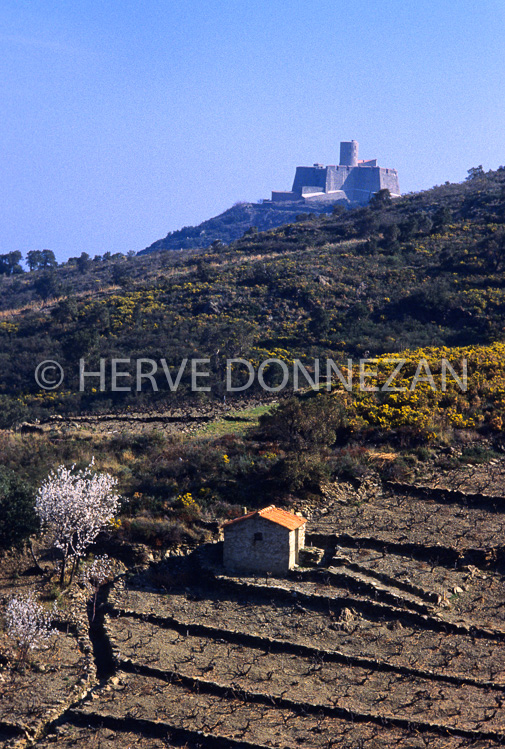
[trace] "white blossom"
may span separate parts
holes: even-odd
[[[33,592],[12,597],[7,605],[6,614],[6,626],[9,636],[15,639],[21,652],[25,655],[29,649],[36,649],[46,642],[55,632],[50,625],[54,612],[48,612],[35,600]]]
[[[53,545],[63,553],[63,560],[61,576],[61,584],[63,584],[66,560],[72,556],[77,560],[84,554],[86,547],[94,541],[102,529],[113,519],[119,508],[121,499],[115,492],[116,478],[106,473],[95,473],[93,469],[94,459],[85,470],[76,470],[74,465],[69,469],[62,465],[50,473],[46,480],[39,489],[36,496],[35,509],[40,518],[42,529],[49,532],[53,538]]]
[[[37,492],[35,509],[40,518],[43,529],[51,532],[54,536],[54,546],[63,551],[69,549],[73,555],[82,556],[87,546],[95,540],[99,532],[115,516],[120,504],[120,497],[113,491],[118,479],[106,473],[93,473],[93,460],[88,467],[80,471],[75,471],[73,465],[69,470],[64,466],[59,466],[56,471],[52,471]]]
[[[81,577],[82,582],[87,589],[93,592],[92,599],[92,612],[91,621],[93,622],[95,618],[97,601],[100,587],[113,577],[113,566],[112,562],[106,554],[95,558],[93,562],[83,570]]]
[[[112,562],[107,555],[105,555],[96,557],[92,563],[84,568],[82,572],[81,579],[86,588],[94,590],[99,588],[113,576],[113,566]]]

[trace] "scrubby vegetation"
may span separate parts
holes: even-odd
[[[34,509],[34,499],[32,489],[28,482],[20,478],[17,472],[2,466],[0,470],[0,552],[12,548],[21,549],[30,536],[38,531],[39,525],[38,519]]]
[[[148,253],[160,250],[164,251],[202,248],[227,244],[238,239],[246,233],[253,234],[259,231],[266,231],[284,224],[292,223],[296,219],[310,213],[315,214],[331,212],[333,206],[321,203],[314,206],[306,205],[294,205],[263,203],[253,203],[238,202],[231,208],[219,215],[196,226],[189,226],[173,232],[169,232],[165,238],[158,240],[141,252]]]
[[[157,393],[147,380],[141,391],[121,392],[100,392],[97,381],[87,378],[84,392],[79,392],[79,358],[85,358],[87,370],[97,371],[99,358],[120,357],[135,361],[145,356],[166,363],[174,378],[184,358],[209,358],[211,397],[223,398],[226,358],[243,357],[255,365],[272,356],[290,362],[297,357],[309,367],[316,357],[329,357],[342,364],[348,356],[377,355],[428,346],[481,346],[502,340],[505,270],[502,260],[505,231],[505,169],[485,174],[478,174],[464,184],[443,186],[389,203],[378,201],[369,207],[305,218],[294,224],[262,233],[249,233],[233,243],[194,253],[155,253],[139,258],[102,258],[48,270],[41,270],[0,278],[4,310],[0,324],[2,347],[1,425],[7,427],[24,419],[59,413],[77,413],[83,410],[107,411],[113,408],[160,406],[189,395],[190,371],[184,371],[177,394],[171,393],[161,366],[155,376]],[[44,359],[56,359],[65,369],[65,382],[59,390],[42,392],[33,378],[35,366]],[[265,371],[265,381],[275,387],[279,375],[274,366]],[[48,272],[55,285],[40,296]],[[122,286],[113,287],[115,274]],[[132,386],[132,378],[120,382]]]
[[[56,268],[49,250],[29,256],[30,273],[23,273],[17,253],[9,253],[0,269],[2,372],[0,399],[0,545],[4,570],[2,593],[11,601],[0,636],[0,665],[12,671],[2,690],[1,732],[20,737],[37,709],[32,738],[72,721],[120,726],[124,717],[137,737],[163,729],[180,746],[207,733],[216,739],[296,746],[375,746],[378,735],[390,746],[467,746],[504,740],[501,701],[493,696],[503,689],[503,518],[505,386],[503,323],[505,277],[505,168],[489,174],[475,168],[463,185],[447,185],[393,202],[381,193],[365,208],[307,217],[264,234],[249,228],[241,239],[204,250],[157,252],[138,258],[82,256]],[[217,538],[221,522],[273,502],[309,517],[307,541],[320,548],[320,566],[295,569],[288,580],[228,577],[219,563],[219,545],[188,549]],[[288,367],[288,387],[276,393],[283,374],[277,362],[263,368],[266,395],[257,382],[235,397],[226,388],[226,359],[241,357],[254,366],[274,357]],[[139,358],[165,362],[143,389],[110,392],[110,359],[115,357],[132,373]],[[181,368],[178,392],[172,388],[183,360],[208,357],[210,392],[191,393],[191,371]],[[62,387],[43,391],[34,380],[35,366],[46,358],[62,364],[65,376]],[[28,659],[29,638],[45,642],[49,633],[49,600],[59,604],[54,646]],[[78,360],[83,357],[90,372],[106,359],[104,390],[96,377],[80,392]],[[85,637],[91,637],[100,688],[85,702],[94,669]],[[106,476],[105,494],[91,512],[90,486]],[[331,376],[315,386],[318,359],[332,361]],[[66,581],[62,557],[82,572]],[[55,499],[77,497],[59,511]],[[239,382],[244,373],[237,365],[232,374]],[[68,493],[51,491],[59,480]],[[293,395],[297,371],[302,385]]]
[[[51,467],[74,462],[82,469],[95,453],[99,468],[118,476],[120,492],[130,499],[116,533],[120,537],[161,547],[201,538],[213,518],[234,516],[242,506],[258,506],[274,494],[289,504],[291,493],[312,492],[336,476],[354,479],[367,474],[369,447],[378,444],[412,452],[383,467],[388,475],[407,476],[413,465],[411,453],[449,444],[457,432],[468,432],[500,445],[505,415],[503,316],[505,301],[505,168],[494,172],[471,169],[466,183],[446,185],[393,201],[379,193],[368,207],[348,210],[338,207],[330,214],[299,216],[295,223],[265,232],[247,230],[241,239],[199,251],[155,252],[139,258],[109,255],[91,260],[86,253],[57,268],[49,250],[30,255],[30,273],[12,270],[21,258],[11,256],[11,272],[2,274],[0,429],[57,415],[171,411],[185,403],[233,402],[233,394],[226,391],[226,359],[242,357],[256,368],[266,359],[277,358],[289,366],[290,380],[275,408],[251,431],[246,420],[239,429],[226,422],[211,424],[190,440],[156,434],[113,434],[90,437],[63,427],[29,439],[5,433],[1,448],[3,501],[6,515],[17,507],[26,533],[13,522],[0,543],[21,545],[36,526],[30,498]],[[309,377],[315,376],[317,358],[334,361],[342,373],[317,395],[302,378],[302,397],[289,399],[293,360],[301,360]],[[137,392],[133,376],[120,381],[131,390],[110,392],[110,358],[127,359],[126,371],[135,372],[135,361],[147,357],[165,364]],[[172,386],[183,361],[208,357],[210,392],[191,393],[191,371],[183,369],[176,393]],[[45,358],[60,362],[66,376],[60,389],[42,390],[34,380],[35,366]],[[83,357],[88,371],[98,371],[100,358],[106,360],[104,391],[97,378],[87,378],[82,393],[79,388],[79,359]],[[275,389],[283,373],[273,364],[264,368],[264,383]],[[257,380],[240,398],[263,395]],[[443,360],[452,366],[443,382]],[[232,373],[238,383],[243,374],[238,366]],[[402,363],[392,381],[388,381],[400,359]],[[359,358],[378,359],[360,366]]]

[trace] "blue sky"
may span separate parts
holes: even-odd
[[[505,163],[505,66],[504,45],[505,7],[503,2],[455,0],[371,0],[302,2],[298,0],[78,0],[2,0],[0,7],[0,76],[3,106],[0,121],[0,187],[1,195],[0,252],[50,248],[60,261],[77,254],[140,250],[169,231],[210,218],[241,200],[255,201],[269,196],[272,189],[290,189],[297,164],[338,163],[339,140],[358,139],[361,156],[398,169],[402,191],[415,191],[448,181],[463,181],[469,168],[481,164],[488,170]]]

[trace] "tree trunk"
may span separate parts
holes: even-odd
[[[30,539],[29,542],[29,550],[36,567],[38,572],[41,574],[45,574],[45,571],[40,565],[38,561],[35,556],[35,554],[33,550],[32,539]]]
[[[70,549],[70,545],[68,543],[65,549],[64,548],[63,554],[62,567],[60,577],[60,588],[64,589],[63,588],[65,579],[65,576],[66,566],[69,554]]]
[[[78,570],[80,559],[77,555],[74,559],[74,561],[71,572],[70,577],[69,585],[71,584],[75,575]]]
[[[60,583],[60,588],[62,589],[64,585],[65,573],[65,569],[66,565],[67,557],[66,553],[64,553],[61,569],[60,578],[59,585]]]

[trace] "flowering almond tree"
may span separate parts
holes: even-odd
[[[94,541],[102,529],[113,519],[119,508],[121,499],[115,491],[117,479],[106,473],[96,473],[93,469],[94,459],[84,470],[75,470],[75,465],[68,469],[62,466],[51,472],[37,492],[35,509],[40,518],[42,529],[48,531],[53,536],[53,546],[62,552],[62,564],[59,584],[63,586],[67,561],[70,557],[74,560],[70,581],[72,580],[79,561],[88,545]]]
[[[30,649],[36,649],[45,643],[56,631],[51,628],[51,620],[55,613],[54,606],[52,612],[48,612],[35,600],[33,592],[12,597],[8,603],[5,616],[7,633],[17,642],[20,660],[24,662]]]
[[[97,598],[101,587],[113,578],[113,564],[107,555],[103,555],[95,558],[91,564],[83,570],[81,577],[83,584],[87,590],[91,592],[93,605],[91,622],[93,622],[95,618]]]

